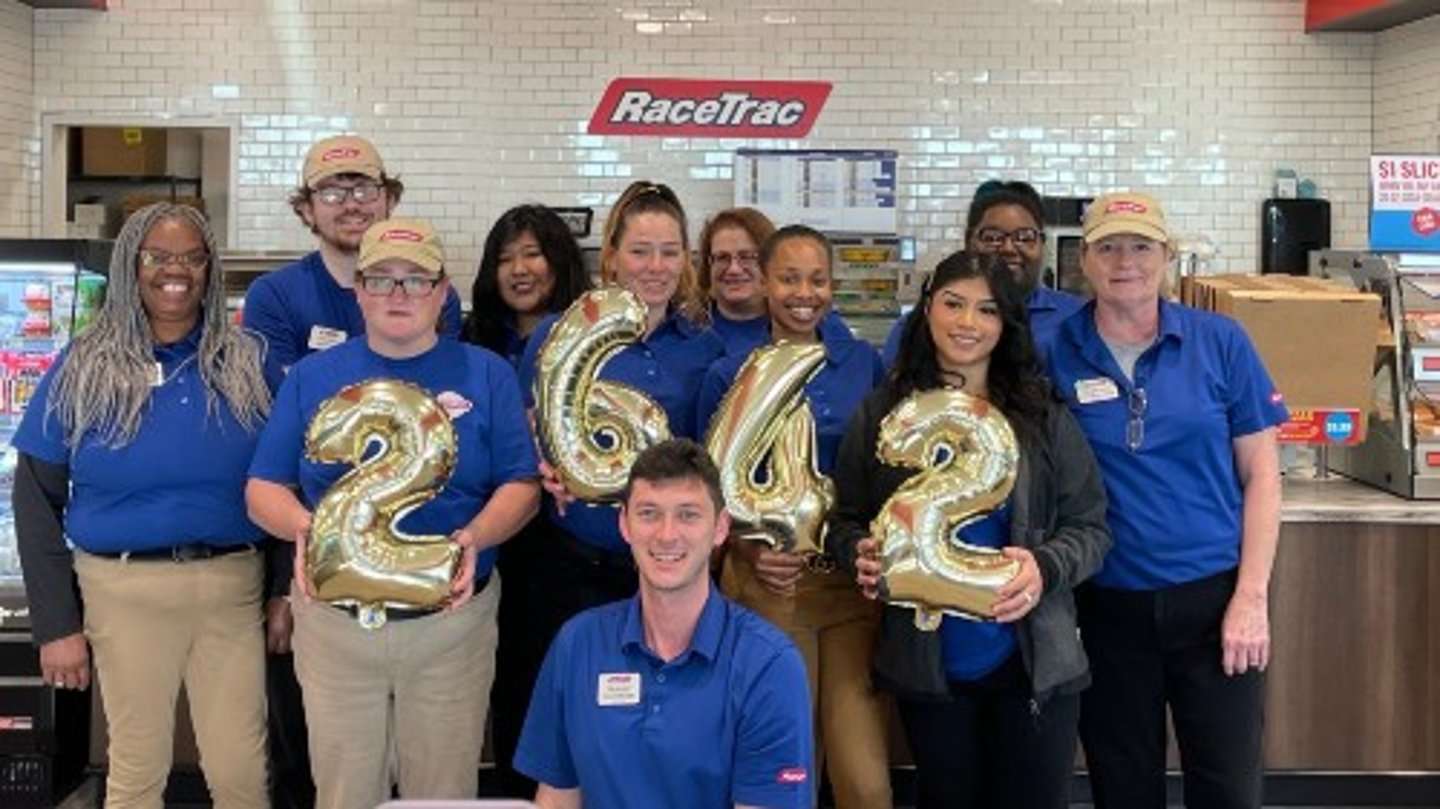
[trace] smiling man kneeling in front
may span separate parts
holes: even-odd
[[[639,592],[634,598],[583,612],[565,625],[550,649],[535,689],[514,766],[540,783],[535,800],[543,809],[667,807],[808,807],[813,804],[811,715],[806,675],[800,655],[784,635],[758,616],[724,598],[710,583],[710,551],[724,541],[730,527],[716,467],[704,449],[688,439],[674,439],[647,449],[636,460],[623,496],[620,526],[639,571]]]

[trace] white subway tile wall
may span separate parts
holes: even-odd
[[[15,0],[0,0],[0,237],[24,237],[31,236],[32,196],[38,197],[39,142],[37,138],[37,121],[33,104],[33,10]]]
[[[1379,152],[1440,154],[1440,15],[1379,33],[1376,42],[1374,89],[1375,94],[1374,149]]]
[[[900,229],[919,238],[922,255],[936,256],[960,243],[967,200],[977,184],[990,176],[1029,180],[1049,195],[1087,195],[1122,187],[1148,187],[1167,203],[1177,232],[1208,235],[1219,247],[1217,267],[1244,272],[1256,268],[1259,207],[1279,166],[1314,180],[1333,205],[1337,245],[1363,244],[1372,120],[1375,34],[1303,34],[1303,0],[913,0],[885,5],[859,0],[624,0],[618,2],[356,0],[124,0],[108,12],[34,11],[34,105],[38,113],[228,118],[239,122],[238,246],[249,248],[307,247],[312,241],[283,202],[306,146],[318,136],[347,130],[371,136],[407,185],[402,211],[437,222],[465,275],[494,216],[519,201],[597,206],[599,216],[632,178],[655,178],[676,186],[698,223],[730,201],[732,153],[738,147],[881,147],[900,151]],[[835,91],[809,138],[799,142],[589,136],[583,130],[607,81],[621,75],[828,80]],[[24,20],[15,0],[0,0],[0,15]],[[1430,76],[1440,58],[1427,51]]]

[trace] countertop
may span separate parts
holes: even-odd
[[[1283,485],[1282,506],[1282,523],[1359,523],[1440,524],[1440,500],[1410,500],[1332,473],[1327,479],[1285,477]]]

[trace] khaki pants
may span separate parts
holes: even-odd
[[[727,553],[722,578],[722,591],[782,629],[796,645],[805,660],[816,727],[816,781],[826,762],[837,809],[887,809],[892,806],[888,753],[888,702],[872,688],[870,670],[880,618],[881,605],[863,598],[854,582],[840,572],[804,574],[792,599],[771,594],[755,577],[752,566],[736,553]]]
[[[398,783],[401,797],[416,799],[474,799],[497,641],[496,614],[500,596],[500,579],[496,572],[485,588],[458,610],[407,620],[392,620],[376,631],[362,628],[350,614],[323,603],[293,598],[295,671],[303,689],[318,809],[373,809],[390,798],[392,783]]]
[[[254,551],[182,563],[110,559],[76,551],[75,565],[85,605],[85,631],[92,649],[109,730],[106,809],[159,809],[172,762],[176,702],[182,682],[187,692],[202,768],[216,809],[267,808],[264,661],[261,602],[261,556]]]

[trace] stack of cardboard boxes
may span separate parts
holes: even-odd
[[[1296,444],[1354,444],[1363,441],[1367,417],[1372,408],[1371,386],[1378,350],[1387,342],[1388,326],[1382,319],[1379,297],[1327,279],[1282,275],[1218,275],[1186,278],[1182,285],[1182,301],[1191,306],[1223,313],[1239,321],[1251,338],[1291,412],[1291,421],[1282,428],[1281,439]]]

